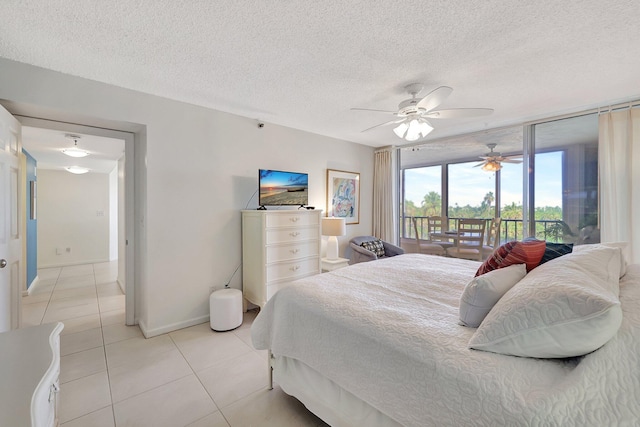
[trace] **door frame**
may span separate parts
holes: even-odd
[[[135,217],[135,149],[134,145],[136,135],[131,132],[93,126],[25,116],[13,114],[23,127],[26,126],[75,133],[125,140],[125,185],[125,286],[125,319],[126,325],[137,325],[136,307],[135,264],[135,246],[136,242]]]

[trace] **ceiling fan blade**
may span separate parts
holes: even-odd
[[[484,165],[488,162],[484,161],[486,162],[481,162],[473,166],[474,167],[479,167]]]
[[[438,119],[463,118],[479,117],[491,114],[495,110],[484,108],[458,108],[460,109],[455,109],[439,110],[426,113],[423,117]]]
[[[364,111],[379,112],[392,114],[396,114],[396,111],[391,111],[374,109],[360,108],[351,108],[352,111]]]
[[[416,106],[418,108],[423,108],[429,111],[435,108],[439,105],[450,95],[453,90],[451,87],[441,86],[432,91],[420,100]]]
[[[512,159],[504,159],[500,161],[504,163],[519,164],[523,162],[520,158],[520,160]]]
[[[360,132],[366,132],[368,131],[376,128],[379,127],[392,124],[399,123],[405,120],[406,119],[403,119],[399,120],[393,120],[376,125],[366,129]]]

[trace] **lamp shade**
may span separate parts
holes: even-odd
[[[322,235],[329,236],[344,236],[346,233],[346,222],[345,218],[328,217],[322,219]]]
[[[395,134],[399,137],[408,141],[416,141],[421,137],[425,137],[434,129],[427,120],[420,116],[416,115],[410,115],[410,116],[393,129]]]

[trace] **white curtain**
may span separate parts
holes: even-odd
[[[599,158],[600,192],[601,207],[600,212],[601,234],[602,242],[630,242],[625,254],[631,263],[640,263],[640,108],[630,108],[625,110],[606,113],[599,116]]]
[[[389,150],[381,150],[374,153],[374,177],[373,200],[373,235],[383,240],[391,242],[395,242],[393,191],[393,179],[392,152]]]

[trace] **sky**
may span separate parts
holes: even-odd
[[[450,165],[449,174],[449,204],[453,207],[456,203],[460,206],[470,205],[479,206],[483,200],[486,193],[490,191],[495,192],[494,173],[484,171],[479,167],[473,167],[477,162]],[[536,155],[536,170],[535,179],[536,195],[535,199],[537,207],[548,206],[562,206],[562,152],[552,152]],[[420,206],[424,196],[431,191],[441,192],[440,181],[441,177],[440,166],[436,167],[405,169],[406,184],[405,189],[405,198],[414,202],[415,206]],[[501,177],[501,205],[508,205],[512,203],[522,204],[522,191],[523,173],[521,164],[504,164],[500,173]]]

